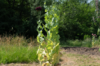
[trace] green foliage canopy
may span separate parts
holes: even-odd
[[[73,2],[69,1],[65,1],[63,4],[59,5],[60,13],[60,18],[59,23],[60,21],[59,28],[60,34],[62,38],[75,39],[82,39],[83,38],[85,34],[91,35],[91,28],[93,23],[92,18],[92,16],[95,14],[93,14],[95,9],[90,6],[89,4],[85,3]]]

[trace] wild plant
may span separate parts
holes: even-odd
[[[58,22],[59,18],[58,13],[59,10],[57,9],[56,5],[46,6],[46,1],[44,4],[46,14],[45,12],[45,23],[44,25],[40,19],[40,17],[39,18],[39,19],[37,23],[38,25],[37,29],[38,33],[37,40],[40,44],[40,45],[37,51],[38,56],[38,60],[39,60],[42,66],[53,66],[58,64],[59,62],[60,56],[60,52],[59,54],[60,50],[59,51],[60,48],[59,43],[60,43],[59,39],[60,37],[58,33]],[[43,33],[43,28],[46,32],[47,34],[46,37]],[[43,9],[41,7],[37,7],[36,10],[40,10]],[[39,16],[41,15],[41,11],[39,12]]]
[[[95,42],[95,37],[96,39],[97,35],[92,33],[92,46],[94,46]]]

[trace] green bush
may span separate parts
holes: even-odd
[[[84,40],[77,40],[79,39],[73,40],[71,40],[61,41],[60,45],[62,46],[60,47],[92,47],[91,39],[89,38],[88,38]]]
[[[90,35],[84,35],[84,40],[91,37],[90,36]]]
[[[73,2],[70,0],[66,0],[66,1],[59,5],[60,14],[59,25],[59,33],[61,37],[61,39],[65,38],[66,39],[84,39],[84,35],[88,35],[92,34],[92,29],[89,27],[95,28],[91,26],[93,25],[92,17],[94,14],[95,8],[91,7],[89,4],[85,3]]]

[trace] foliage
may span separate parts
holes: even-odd
[[[94,46],[95,42],[95,37],[96,39],[97,35],[92,33],[92,46]]]
[[[96,10],[95,4],[95,0],[91,1],[91,3],[87,3],[87,0],[0,0],[0,15],[1,13],[0,18],[0,35],[6,34],[10,34],[13,35],[11,34],[23,35],[27,37],[33,36],[35,37],[37,36],[37,32],[36,30],[37,26],[37,22],[39,14],[38,14],[39,12],[34,10],[36,7],[41,6],[42,8],[41,15],[42,13],[41,19],[43,24],[45,24],[44,18],[45,10],[44,6],[42,5],[44,5],[44,1],[46,1],[46,5],[49,6],[52,4],[56,3],[56,5],[59,9],[60,11],[59,15],[60,13],[59,26],[59,34],[61,37],[61,39],[84,39],[84,35],[89,35],[90,37],[92,33],[97,33],[99,22],[99,18],[97,22],[96,15],[95,8]],[[43,30],[43,34],[46,34],[45,30]],[[93,19],[94,16],[94,21]],[[100,6],[99,4],[98,6]]]
[[[28,43],[26,42],[27,40],[22,37],[17,37],[19,36],[14,37],[10,37],[12,36],[8,37],[4,36],[6,37],[0,37],[0,64],[15,63],[30,63],[34,61],[34,62],[38,62],[38,58],[37,60],[38,57],[36,53],[36,52],[38,48],[37,46],[32,46],[34,45],[30,44],[32,42]]]
[[[3,63],[3,64],[10,63],[29,63],[34,61],[37,62],[37,60],[38,62],[36,53],[37,49],[36,51],[37,48],[33,47],[35,48],[31,47],[20,46],[8,45],[4,45],[0,46],[0,64]]]
[[[37,17],[36,13],[34,14],[33,12],[36,10],[34,9],[38,4],[42,5],[43,4],[43,0],[41,3],[37,1],[40,1],[38,0],[3,0],[5,1],[1,0],[0,1],[0,15],[1,13],[0,18],[0,33],[1,35],[5,34],[9,34],[13,35],[11,34],[23,35],[27,37],[33,36],[36,37],[37,33],[36,29],[37,25],[36,21],[37,23]],[[41,18],[42,20],[45,18]]]
[[[61,40],[60,45],[62,47],[91,47],[99,46],[98,43],[98,42],[93,46],[92,45],[91,40],[92,42],[91,38],[86,38],[88,39],[81,40],[75,39],[77,40],[69,40],[71,39],[62,41]],[[97,41],[99,40],[95,40]]]
[[[90,35],[84,35],[84,39],[90,38]]]
[[[60,50],[59,43],[59,38],[60,38],[58,34],[58,22],[59,18],[58,13],[59,10],[58,10],[56,5],[52,4],[54,5],[48,6],[47,7],[46,3],[45,1],[44,7],[46,8],[45,11],[46,11],[45,18],[45,24],[42,23],[43,22],[39,19],[38,23],[37,21],[38,25],[37,29],[38,33],[37,40],[40,44],[40,45],[37,52],[38,56],[38,59],[42,65],[43,66],[53,66],[57,64],[58,63],[59,63],[60,54],[59,53],[59,48]],[[46,31],[47,35],[46,37],[43,33],[43,29]],[[43,24],[43,26],[42,28],[42,24]]]
[[[89,4],[85,3],[74,2],[68,1],[64,1],[66,2],[62,2],[64,3],[59,5],[60,13],[59,25],[59,29],[60,33],[59,33],[62,39],[64,38],[71,39],[83,39],[85,34],[90,35],[91,34],[93,29],[91,29],[92,27],[93,21],[92,20],[92,16],[95,14],[93,14],[95,9],[90,6]]]

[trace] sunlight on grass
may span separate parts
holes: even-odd
[[[18,37],[0,37],[0,64],[3,63],[3,64],[8,63],[30,63],[34,61],[34,62],[38,62],[36,52],[38,48],[38,46],[34,46],[34,42],[32,41],[33,42],[29,41],[31,42],[27,42],[26,38],[25,40],[24,37],[20,37],[16,36]]]

